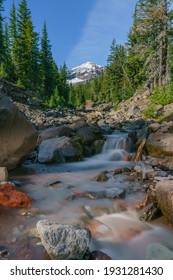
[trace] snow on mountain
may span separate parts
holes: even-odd
[[[71,84],[75,85],[80,83],[84,83],[89,80],[93,80],[95,76],[97,76],[101,75],[101,74],[104,69],[103,67],[94,63],[90,62],[86,62],[86,63],[80,65],[68,71],[68,83]]]

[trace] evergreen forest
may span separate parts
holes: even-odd
[[[68,70],[66,64],[58,67],[53,57],[46,22],[43,23],[42,34],[36,32],[27,0],[21,0],[17,10],[13,0],[10,13],[8,18],[4,17],[4,0],[0,0],[0,77],[4,78],[23,88],[33,91],[43,99],[44,104],[50,107],[79,107],[87,100],[117,103],[132,96],[137,92],[142,92],[148,89],[152,94],[152,99],[150,103],[167,104],[173,101],[173,21],[172,0],[138,0],[135,9],[133,16],[133,23],[127,35],[126,43],[122,45],[117,43],[115,37],[112,41],[110,48],[106,66],[101,76],[95,77],[93,81],[88,81],[85,83],[74,86],[67,83]]]

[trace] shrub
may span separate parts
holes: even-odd
[[[161,105],[165,105],[170,103],[173,102],[173,83],[169,84],[171,85],[161,86],[163,87],[158,87],[153,91],[150,100],[151,98],[151,103],[154,104]]]

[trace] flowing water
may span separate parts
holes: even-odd
[[[40,164],[31,164],[27,162],[17,169],[10,173],[10,179],[21,181],[20,189],[34,199],[32,205],[27,209],[19,209],[0,208],[0,251],[4,250],[4,258],[13,259],[43,259],[48,258],[41,246],[38,246],[39,239],[34,237],[33,231],[38,220],[45,219],[65,224],[80,224],[87,227],[92,230],[93,236],[91,246],[91,250],[100,250],[106,253],[113,259],[145,259],[150,246],[155,243],[163,243],[173,251],[173,231],[167,227],[145,223],[140,221],[135,211],[131,209],[132,205],[142,200],[144,195],[141,191],[139,180],[129,181],[124,174],[120,176],[115,177],[108,173],[109,180],[105,182],[99,182],[94,179],[100,172],[105,170],[112,171],[118,168],[129,167],[134,163],[124,161],[125,156],[133,151],[132,144],[126,133],[115,132],[117,133],[108,136],[101,153],[95,156],[86,159],[80,162],[72,163],[46,165]],[[109,197],[102,196],[105,190],[110,191],[126,192],[125,199],[112,199]]]

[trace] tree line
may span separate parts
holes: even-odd
[[[114,38],[112,42],[105,69],[99,77],[95,77],[93,81],[88,81],[83,84],[79,84],[75,86],[67,84],[67,68],[65,64],[58,69],[57,65],[53,59],[50,42],[48,38],[46,23],[44,23],[42,33],[41,40],[32,23],[31,12],[28,8],[26,0],[22,0],[17,11],[13,0],[12,6],[8,22],[3,19],[3,4],[4,0],[0,0],[0,76],[3,76],[20,85],[39,93],[50,107],[67,106],[78,107],[88,99],[95,101],[113,101],[118,102],[128,98],[138,91],[139,92],[149,88],[150,92],[161,90],[161,94],[169,91],[168,102],[173,101],[172,85],[173,73],[173,32],[172,25],[173,21],[172,0],[138,0],[135,9],[133,17],[133,23],[127,36],[127,42],[124,44],[118,44]]]
[[[78,103],[82,103],[85,99],[89,98],[95,101],[113,101],[118,102],[128,98],[137,92],[143,91],[148,89],[150,92],[154,92],[155,102],[159,102],[158,98],[167,100],[168,103],[173,101],[172,81],[173,77],[173,21],[172,0],[141,0],[137,1],[133,17],[133,24],[127,37],[127,41],[124,45],[120,44],[117,44],[115,39],[112,41],[106,67],[104,72],[100,77],[96,77],[93,82],[90,82],[83,85],[79,85],[74,88],[71,86],[70,95],[74,103],[74,96],[79,96],[75,102]]]
[[[65,64],[58,69],[57,65],[53,58],[52,54],[51,45],[48,36],[46,22],[44,22],[41,37],[35,30],[32,20],[31,13],[26,0],[21,0],[18,9],[16,9],[14,0],[12,2],[9,18],[7,19],[3,17],[4,6],[3,5],[5,0],[0,0],[0,76],[5,78],[15,83],[19,86],[23,87],[40,94],[40,95],[49,105],[52,96],[59,96],[59,103],[66,104],[67,102],[69,89],[66,82],[67,78],[67,68]]]

